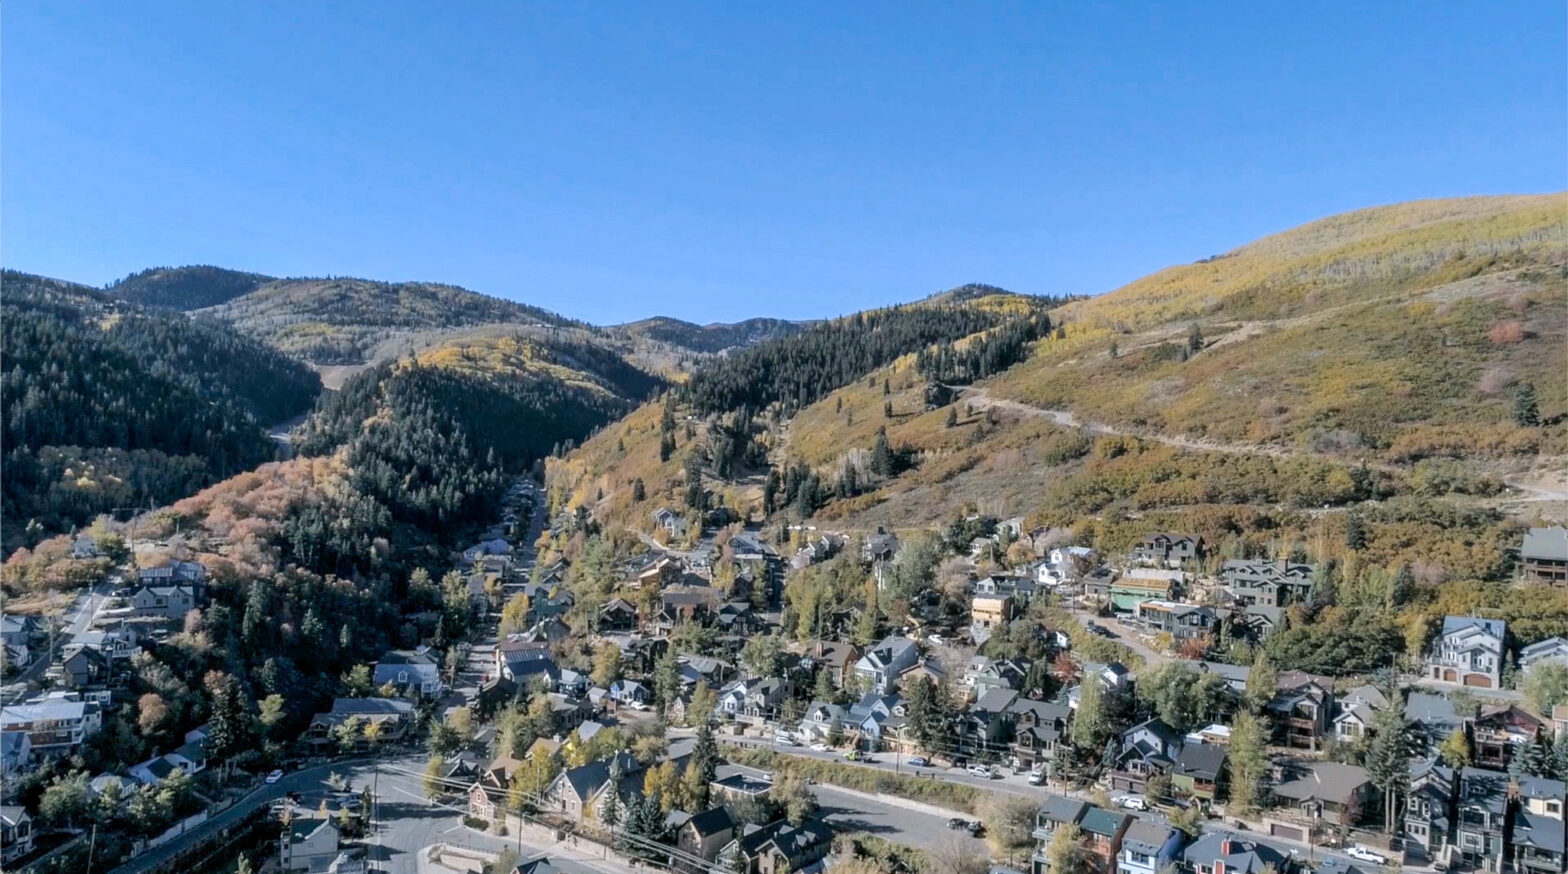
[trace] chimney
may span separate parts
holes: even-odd
[[[1223,860],[1219,860],[1217,859],[1214,864],[1213,869],[1213,874],[1225,874],[1226,869]],[[1229,842],[1227,841],[1225,845],[1228,849]]]
[[[1231,840],[1228,837],[1222,841],[1221,848],[1222,855],[1228,856],[1233,853],[1233,845]],[[1220,874],[1217,868],[1216,874]]]

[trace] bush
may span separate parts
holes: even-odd
[[[735,763],[770,771],[796,774],[823,783],[863,792],[886,794],[976,814],[980,812],[981,802],[992,794],[976,787],[943,780],[891,774],[876,769],[781,754],[766,750],[736,748],[728,751],[727,758]]]

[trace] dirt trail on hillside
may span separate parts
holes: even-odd
[[[1081,422],[1071,411],[1041,407],[1014,400],[993,397],[985,387],[967,386],[961,388],[962,399],[980,408],[994,408],[1012,411],[1022,415],[1047,418],[1064,427],[1081,429],[1094,435],[1123,436],[1152,441],[1188,450],[1284,457],[1315,454],[1278,447],[1190,438],[1124,429],[1098,422]],[[1518,475],[1503,478],[1504,484],[1526,494],[1513,500],[1517,502],[1568,502],[1568,489],[1561,483],[1532,476],[1529,480]],[[1398,466],[1380,462],[1368,462],[1367,467],[1387,471],[1397,471],[1403,469]]]

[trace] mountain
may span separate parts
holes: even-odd
[[[1073,528],[1080,540],[1116,550],[1150,529],[1195,530],[1250,555],[1343,535],[1349,507],[1379,500],[1363,521],[1371,541],[1359,560],[1430,567],[1434,578],[1495,579],[1506,570],[1515,517],[1562,514],[1568,485],[1557,481],[1568,453],[1568,364],[1561,338],[1568,335],[1567,195],[1426,201],[1364,210],[1318,221],[1193,264],[1172,267],[1098,297],[1041,305],[1049,330],[1018,328],[1017,301],[987,289],[937,298],[935,305],[968,307],[1003,315],[959,339],[911,334],[899,354],[805,352],[810,331],[699,365],[669,415],[649,404],[550,465],[550,486],[607,523],[646,528],[652,508],[687,504],[693,468],[713,501],[747,515],[867,532],[879,526],[921,530],[967,517],[1027,517],[1030,526]]]
[[[805,323],[769,318],[754,318],[734,323],[714,323],[702,325],[667,317],[654,317],[607,328],[607,334],[638,337],[700,353],[716,353],[737,347],[749,346],[798,333],[805,327]]]
[[[275,280],[271,277],[206,265],[173,268],[165,267],[153,268],[134,273],[110,285],[106,290],[110,295],[142,306],[187,311],[218,305],[249,293],[264,284]]]
[[[22,539],[31,521],[39,534],[83,524],[112,507],[165,502],[274,457],[275,448],[264,427],[307,410],[320,390],[319,379],[304,366],[218,322],[135,307],[86,287],[6,270],[0,278],[3,289],[3,393],[5,400],[4,526],[8,546]]]

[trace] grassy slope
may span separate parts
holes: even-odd
[[[962,512],[1051,514],[1050,507],[1105,506],[1144,516],[1141,525],[1203,517],[1218,531],[1268,509],[1235,498],[1247,489],[1217,484],[1288,478],[1284,487],[1258,491],[1270,501],[1297,506],[1316,495],[1314,480],[1332,495],[1359,458],[1400,462],[1382,475],[1402,491],[1413,458],[1454,443],[1470,451],[1490,445],[1519,465],[1562,445],[1561,426],[1521,432],[1510,425],[1512,380],[1533,380],[1546,416],[1562,413],[1568,397],[1562,214],[1568,198],[1484,198],[1409,204],[1335,217],[1266,239],[1205,263],[1172,268],[1100,298],[1068,304],[1055,314],[1068,319],[1067,338],[1042,340],[1035,358],[979,387],[991,396],[1073,411],[1082,419],[1153,433],[1187,434],[1260,448],[1258,453],[1200,453],[1162,446],[1116,463],[1063,451],[1083,438],[1044,419],[1001,410],[994,425],[957,402],[958,426],[945,428],[947,409],[924,410],[921,380],[905,359],[800,411],[786,428],[774,457],[804,460],[831,477],[849,453],[871,447],[877,428],[886,426],[893,443],[921,451],[920,467],[864,496],[825,507],[818,517],[843,528],[910,527],[945,521]],[[613,518],[644,525],[646,511],[675,499],[680,478],[679,456],[660,466],[656,459],[658,408],[648,407],[607,429],[556,467],[576,504],[604,489]],[[1193,320],[1200,321],[1209,346],[1186,362],[1160,359],[1154,348],[1166,341],[1184,345]],[[1526,328],[1520,342],[1496,342],[1487,335],[1499,323],[1511,320]],[[632,477],[646,481],[650,498],[636,509],[627,506]],[[1346,448],[1347,432],[1371,445]],[[1113,339],[1123,352],[1115,361],[1106,354]],[[1145,480],[1131,471],[1140,467],[1158,471]],[[885,420],[883,402],[892,401],[896,415]],[[1000,295],[979,305],[1007,305]]]
[[[1568,330],[1564,213],[1568,198],[1562,197],[1482,198],[1412,203],[1337,216],[1259,241],[1208,262],[1171,268],[1101,297],[1065,306],[1068,341],[1043,343],[1037,358],[992,381],[987,389],[998,396],[1073,412],[1083,419],[1222,440],[1314,445],[1328,436],[1341,445],[1350,437],[1378,450],[1433,426],[1494,426],[1511,418],[1511,382],[1527,379],[1535,384],[1544,416],[1560,415],[1568,405],[1568,362],[1562,340]],[[1185,343],[1188,326],[1198,322],[1211,346],[1184,363],[1160,342]],[[1506,326],[1516,321],[1523,333],[1515,342]],[[1122,355],[1109,356],[1114,341]]]

